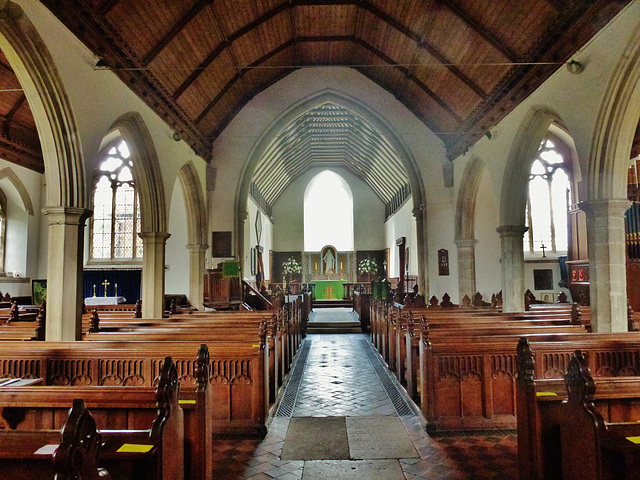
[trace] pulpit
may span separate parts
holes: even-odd
[[[207,307],[218,309],[236,309],[242,302],[242,294],[239,275],[237,271],[232,269],[228,264],[233,264],[232,267],[236,267],[238,262],[227,262],[215,269],[208,269],[204,279],[204,298],[203,304]]]

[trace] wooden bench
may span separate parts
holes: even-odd
[[[73,403],[61,432],[49,430],[19,431],[0,431],[0,477],[15,480],[26,480],[50,478],[81,478],[85,480],[112,480],[107,471],[98,469],[98,460],[102,442],[102,436],[96,429],[96,424],[81,399],[76,399]]]
[[[175,362],[181,384],[193,386],[196,362],[193,353],[202,342],[190,341],[144,342],[34,342],[29,350],[21,349],[19,342],[0,342],[0,376],[15,377],[42,377],[47,385],[142,386],[151,386],[158,375],[161,362],[166,354],[171,354]],[[214,400],[211,414],[215,430],[220,433],[235,433],[264,435],[266,431],[265,421],[268,410],[264,343],[252,344],[219,341],[207,342],[211,358],[210,373]]]
[[[518,375],[516,384],[517,400],[518,459],[521,480],[562,478],[562,463],[560,426],[564,416],[568,395],[565,379],[536,379],[534,375],[534,357],[527,342],[520,342],[518,348]],[[598,386],[591,399],[597,412],[608,422],[622,422],[640,418],[640,403],[637,401],[640,395],[640,377],[599,377]]]
[[[121,429],[136,430],[150,424],[156,416],[157,404],[156,387],[41,386],[0,389],[0,399],[1,419],[6,428],[18,430],[40,428],[57,429],[69,403],[76,398],[83,398],[86,405],[91,411],[99,429]],[[184,428],[185,478],[197,480],[210,479],[212,474],[213,431],[212,420],[213,402],[209,371],[210,360],[207,345],[201,345],[196,360],[194,385],[185,382],[181,385],[179,403],[184,413]]]
[[[99,438],[92,440],[100,443],[100,456],[99,465],[106,467],[114,478],[133,478],[147,480],[180,480],[184,478],[184,432],[183,413],[178,401],[179,385],[176,367],[170,357],[166,357],[162,365],[156,390],[156,405],[157,413],[149,428],[132,430],[101,430]],[[3,452],[11,452],[11,456],[19,455],[20,446],[8,447],[20,439],[31,438],[35,435],[30,431],[1,432],[0,442],[6,441],[7,447]],[[57,451],[48,454],[49,458],[53,458],[54,465],[71,468],[66,450],[68,446],[64,445],[59,456]],[[77,398],[73,403],[76,410],[84,408],[84,402]],[[49,433],[46,445],[52,445],[54,430],[44,430]],[[33,459],[35,455],[31,447],[22,458]],[[95,431],[95,421],[91,420],[91,430]],[[84,421],[89,421],[85,414]]]
[[[637,415],[631,422],[607,422],[595,407],[593,399],[601,379],[596,383],[591,375],[585,357],[578,349],[572,358],[566,377],[568,397],[560,423],[560,441],[562,457],[562,471],[564,479],[577,478],[588,480],[617,479],[637,479],[640,475],[640,426]],[[636,389],[634,401],[640,400],[640,389]]]

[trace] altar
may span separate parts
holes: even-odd
[[[310,282],[316,300],[343,300],[344,290],[343,284],[347,283],[340,280],[318,280]]]
[[[86,306],[107,305],[115,305],[127,302],[126,301],[126,297],[119,296],[117,297],[87,297],[84,301]]]

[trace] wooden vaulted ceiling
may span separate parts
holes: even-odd
[[[250,98],[298,68],[338,65],[353,67],[393,94],[444,141],[450,159],[457,157],[516,106],[625,6],[629,0],[374,0],[40,0],[102,60],[97,68],[110,68],[203,157],[210,160],[213,141]]]
[[[409,180],[398,154],[390,143],[371,125],[361,117],[340,106],[330,103],[326,103],[304,113],[282,129],[262,155],[254,172],[253,181],[268,205],[272,206],[291,181],[312,167],[343,167],[364,180],[385,204],[389,204],[397,192],[409,189]]]
[[[44,169],[40,144],[34,119],[25,96],[14,72],[4,54],[0,50],[0,158],[4,159],[25,167],[43,173]]]

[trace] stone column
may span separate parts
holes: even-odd
[[[426,230],[427,218],[426,208],[415,208],[411,211],[416,220],[416,225],[418,249],[418,283],[419,293],[428,299],[429,289],[428,262],[428,247]]]
[[[208,246],[206,245],[191,244],[186,246],[189,251],[189,260],[190,264],[189,275],[189,298],[192,305],[202,311],[204,310],[203,300],[204,292],[204,271],[205,257]]]
[[[524,299],[524,268],[523,235],[529,228],[519,225],[509,225],[496,228],[501,238],[501,260],[502,280],[503,312],[522,312],[525,310]]]
[[[83,208],[69,207],[47,207],[42,210],[49,223],[47,273],[47,307],[46,330],[45,336],[47,341],[73,341],[81,339],[82,329],[81,319],[82,311],[82,291],[84,240],[84,230],[85,222],[92,212]]]
[[[592,315],[592,327],[594,332],[624,332],[628,331],[627,316],[625,219],[625,212],[630,206],[630,202],[625,199],[605,199],[582,202],[579,206],[587,215],[587,232],[589,259],[590,300]]]
[[[455,242],[457,246],[458,262],[459,292],[459,298],[461,299],[466,295],[472,298],[476,291],[475,247],[477,243],[477,239],[457,239]]]
[[[143,318],[162,318],[164,310],[165,270],[165,251],[166,241],[171,235],[165,232],[144,232],[138,234],[143,242],[143,260],[142,283],[142,314]]]

